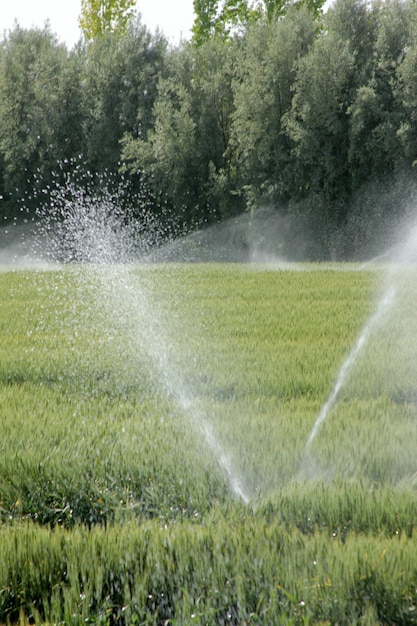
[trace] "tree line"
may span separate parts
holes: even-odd
[[[124,32],[105,32],[99,37],[81,41],[69,51],[46,26],[41,30],[16,28],[4,35],[0,48],[0,213],[2,219],[34,212],[40,200],[47,202],[49,188],[76,164],[100,182],[107,171],[123,182],[151,214],[175,221],[182,230],[200,227],[266,206],[286,217],[290,226],[286,245],[290,254],[301,232],[309,233],[309,244],[302,249],[310,258],[348,257],[372,245],[377,233],[382,235],[406,212],[409,199],[395,191],[413,188],[417,158],[417,6],[414,0],[388,0],[371,4],[358,0],[337,0],[325,14],[317,3],[299,2],[278,11],[264,11],[241,20],[242,13],[232,13],[232,20],[204,13],[195,1],[196,18],[192,41],[170,46],[162,34],[151,34],[137,15],[131,18]]]

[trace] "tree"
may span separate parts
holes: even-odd
[[[311,15],[306,9],[302,10],[294,8],[288,12],[285,20],[275,19],[269,23],[261,22],[251,27],[240,49],[236,65],[236,78],[234,82],[234,97],[235,111],[233,116],[232,135],[230,150],[237,173],[237,185],[247,197],[248,203],[257,202],[261,199],[272,202],[282,190],[286,164],[288,162],[290,147],[288,138],[283,131],[282,119],[291,107],[294,84],[298,63],[307,52],[315,38],[315,25]]]
[[[304,6],[310,11],[314,18],[320,17],[322,13],[322,8],[325,0],[297,0],[294,2],[291,0],[263,0],[263,11],[268,22],[270,22],[277,17],[281,17],[286,14],[289,9],[294,5],[299,7]]]
[[[349,162],[349,137],[352,108],[360,88],[368,82],[372,74],[372,64],[376,38],[377,18],[361,0],[338,0],[325,17],[325,30],[316,40],[306,56],[301,60],[294,87],[294,96],[291,109],[286,120],[286,131],[293,143],[293,154],[289,168],[289,195],[293,197],[318,194],[330,201],[346,199],[351,192],[352,183]],[[343,221],[344,215],[341,202],[329,220],[335,225]],[[369,108],[371,104],[370,93],[362,93],[361,102]]]
[[[326,13],[324,17],[325,26],[336,46],[338,41],[343,42],[349,52],[355,56],[356,85],[363,85],[371,75],[374,61],[373,54],[377,33],[379,13],[377,8],[374,12],[366,0],[336,0]]]
[[[83,84],[84,116],[83,122],[84,134],[84,157],[91,168],[98,173],[107,170],[114,172],[118,170],[120,159],[120,141],[125,133],[146,138],[148,132],[153,125],[153,106],[156,95],[159,76],[163,69],[166,50],[166,42],[161,36],[152,36],[139,19],[132,21],[122,38],[112,32],[91,42],[84,51]]]
[[[38,180],[40,189],[47,189],[55,175],[61,171],[59,163],[79,161],[93,174],[102,174],[106,170],[117,173],[120,165],[121,139],[125,133],[144,138],[154,123],[153,110],[159,76],[163,69],[167,43],[163,37],[151,35],[139,21],[131,23],[123,37],[110,33],[87,44],[79,44],[69,53],[47,29],[26,31],[17,27],[2,43],[0,50],[0,195],[7,199],[1,202],[2,210],[17,212],[20,199],[34,195]]]
[[[416,168],[417,163],[417,41],[406,51],[406,56],[398,71],[401,84],[398,88],[403,103],[405,114],[398,129],[398,133],[406,159]]]
[[[330,200],[349,191],[348,149],[348,120],[347,111],[352,102],[354,90],[355,66],[355,57],[349,50],[348,43],[340,40],[330,33],[317,41],[309,53],[302,59],[295,84],[295,93],[291,110],[286,119],[286,131],[294,144],[291,175],[287,179],[290,186],[289,195],[294,197],[312,193],[321,193]]]
[[[310,11],[314,18],[321,16],[324,0],[286,0],[261,0],[257,2],[248,0],[193,0],[195,18],[192,30],[194,43],[200,45],[215,35],[225,38],[238,34],[244,34],[250,25],[260,21],[265,21],[269,23],[278,18],[284,16],[295,4],[298,8],[305,6]]]
[[[155,125],[146,138],[124,136],[122,158],[129,171],[143,173],[153,191],[156,203],[168,207],[188,225],[212,221],[233,211],[230,198],[224,184],[227,178],[225,153],[228,145],[233,101],[231,88],[232,68],[230,45],[221,39],[215,38],[198,47],[187,46],[171,53],[166,76],[160,79],[154,110]]]
[[[109,33],[123,34],[126,30],[129,21],[133,15],[133,10],[136,3],[135,0],[82,0],[79,22],[80,27],[84,35],[87,40],[93,40]]]
[[[65,121],[68,112],[62,99],[66,93],[68,107],[77,109],[78,89],[70,93],[66,90],[67,80],[68,56],[66,47],[58,44],[55,36],[51,34],[48,28],[24,30],[17,26],[3,42],[0,57],[0,150],[3,175],[3,191],[6,196],[5,210],[16,212],[18,208],[18,200],[32,194],[35,177],[46,185],[51,170],[69,147],[65,143],[65,139],[76,138],[77,126],[70,128]]]
[[[410,5],[394,0],[386,4],[377,6],[373,10],[377,15],[377,24],[375,42],[373,47],[371,75],[364,85],[359,87],[355,98],[348,111],[350,118],[349,159],[352,178],[355,188],[373,178],[381,180],[394,173],[402,159],[402,150],[399,130],[402,121],[408,117],[404,112],[404,106],[401,95],[401,66],[411,43],[410,28],[413,20]],[[403,84],[412,85],[414,81],[408,80]]]
[[[397,109],[400,108],[402,114],[398,116],[397,136],[401,144],[401,148],[404,159],[409,165],[415,167],[417,163],[417,15],[415,3],[411,1],[406,3],[404,7],[399,3],[397,10],[397,16],[394,21],[388,13],[387,18],[387,27],[395,43],[393,47],[394,53],[393,57],[395,61],[393,65],[395,72],[395,80],[393,90]],[[404,29],[408,34],[404,40]],[[401,19],[401,25],[396,22]],[[395,26],[399,32],[395,32]],[[397,34],[401,33],[400,38]]]
[[[195,17],[192,29],[194,43],[200,45],[215,35],[223,38],[227,38],[232,34],[241,32],[246,30],[248,24],[259,19],[262,15],[262,10],[258,7],[254,7],[246,0],[194,0],[193,4]]]

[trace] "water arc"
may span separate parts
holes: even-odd
[[[318,433],[321,426],[334,406],[342,389],[348,378],[358,358],[381,319],[388,313],[394,301],[396,290],[393,286],[389,286],[383,294],[373,314],[363,328],[355,344],[340,368],[335,384],[330,394],[321,409],[307,440],[305,448],[305,452],[309,449]]]

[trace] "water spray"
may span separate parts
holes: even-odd
[[[416,260],[417,238],[417,225],[415,224],[408,229],[406,237],[399,243],[384,254],[379,256],[376,260],[383,260],[389,263],[388,279],[389,287],[385,289],[372,316],[364,327],[356,343],[340,369],[334,388],[320,411],[306,444],[304,453],[307,452],[315,438],[321,426],[336,402],[341,391],[359,356],[364,349],[370,337],[377,327],[379,323],[388,313],[392,306],[397,294],[397,288],[393,286],[394,276],[398,284],[399,276],[399,269]]]
[[[248,503],[250,498],[237,471],[204,412],[196,410],[194,399],[179,371],[173,367],[175,353],[169,331],[169,321],[165,320],[152,296],[152,289],[148,289],[132,270],[138,260],[147,256],[152,245],[157,239],[157,223],[146,214],[142,215],[143,221],[127,222],[114,191],[110,194],[105,191],[99,195],[91,189],[89,193],[69,180],[65,186],[57,185],[52,195],[51,206],[43,217],[44,228],[51,257],[69,262],[86,264],[91,270],[89,277],[93,277],[97,288],[100,312],[105,312],[103,320],[104,325],[111,319],[117,324],[130,326],[130,335],[138,339],[138,349],[144,349],[152,365],[162,390],[192,427],[196,436],[203,442],[218,465],[234,497]]]
[[[340,369],[334,388],[323,406],[318,416],[305,446],[305,452],[307,452],[316,436],[321,426],[336,402],[340,392],[343,387],[355,364],[358,357],[365,347],[368,341],[381,319],[387,314],[391,307],[395,297],[396,289],[391,285],[383,294],[374,313],[364,327],[356,343]]]

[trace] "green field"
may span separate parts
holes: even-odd
[[[79,624],[417,624],[417,545],[414,532],[417,521],[417,324],[414,270],[393,277],[398,292],[392,309],[385,315],[360,352],[351,373],[312,444],[306,449],[306,441],[349,353],[378,304],[384,272],[352,266],[298,266],[285,270],[239,265],[158,265],[144,266],[71,266],[41,271],[0,271],[0,623]],[[242,501],[232,483],[236,479],[249,502]]]

